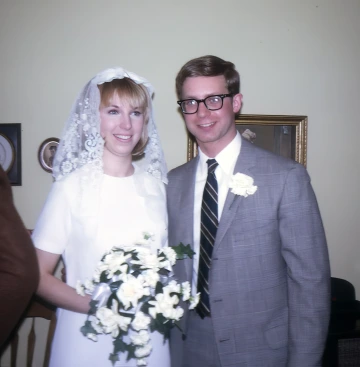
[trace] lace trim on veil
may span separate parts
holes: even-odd
[[[83,168],[84,175],[83,178],[88,182],[85,184],[96,184],[103,171],[102,157],[103,155],[104,141],[100,134],[100,116],[99,111],[100,99],[99,84],[126,77],[130,78],[137,83],[145,86],[151,98],[154,91],[150,83],[145,79],[131,72],[129,72],[119,67],[104,70],[98,74],[89,82],[88,82],[80,93],[74,105],[61,137],[59,146],[54,159],[53,170],[53,175],[56,180],[60,180],[79,168]],[[167,169],[163,152],[154,119],[152,103],[151,102],[148,126],[148,132],[149,140],[144,154],[141,158],[136,160],[137,165],[153,176],[167,184]]]

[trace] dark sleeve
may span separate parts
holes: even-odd
[[[14,205],[11,188],[10,184],[4,171],[0,165],[0,326],[0,346],[2,345],[18,321],[29,302],[30,298],[36,290],[39,278],[39,274],[36,253],[30,237]]]

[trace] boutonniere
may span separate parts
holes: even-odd
[[[247,175],[241,173],[237,173],[231,177],[229,184],[229,188],[230,188],[232,193],[246,197],[250,195],[253,195],[257,190],[257,186],[254,185],[254,181],[253,178]]]

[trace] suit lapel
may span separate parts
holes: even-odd
[[[186,167],[186,174],[182,176],[184,177],[181,186],[181,191],[179,197],[179,203],[182,204],[178,206],[183,208],[183,211],[180,213],[179,220],[183,224],[178,227],[182,229],[179,237],[182,238],[182,235],[188,235],[182,240],[185,245],[189,244],[194,251],[194,246],[193,242],[194,236],[194,200],[195,184],[197,165],[199,160],[199,156],[198,156],[190,161]],[[189,259],[180,262],[184,267],[186,275],[186,279],[192,279],[193,267],[193,259]]]
[[[234,194],[229,190],[226,198],[223,210],[218,229],[215,243],[214,252],[216,252],[219,248],[222,240],[225,234],[228,230],[231,225],[234,218],[240,206],[246,198]],[[247,175],[251,176],[250,169],[255,166],[256,160],[256,153],[251,143],[243,139],[242,140],[241,150],[234,168],[234,174],[239,172]]]

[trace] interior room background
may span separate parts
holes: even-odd
[[[0,123],[22,123],[22,186],[13,186],[16,206],[27,227],[33,228],[52,184],[52,177],[40,167],[36,154],[42,141],[50,137],[59,137],[77,94],[85,83],[98,72],[107,67],[122,66],[147,78],[155,87],[154,103],[156,120],[169,169],[186,162],[187,136],[183,121],[177,106],[174,81],[179,68],[189,59],[203,55],[212,54],[234,62],[240,72],[244,114],[308,115],[307,165],[318,200],[327,236],[333,276],[347,279],[355,285],[358,297],[360,296],[360,211],[359,204],[360,166],[359,161],[360,105],[360,0],[354,0],[185,0],[181,1],[165,0],[61,0],[0,0]],[[7,353],[1,361],[1,366],[9,366]],[[35,358],[41,359],[39,350]]]

